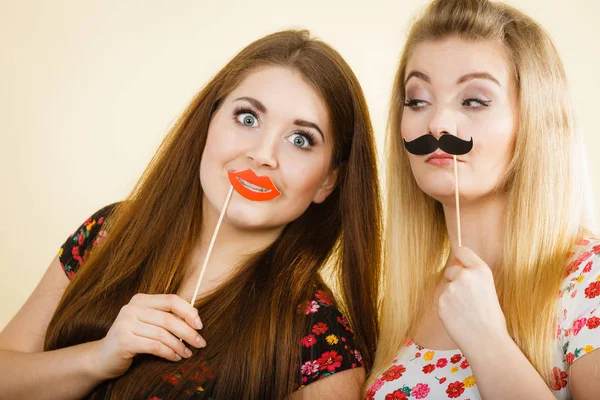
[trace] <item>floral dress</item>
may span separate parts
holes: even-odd
[[[300,389],[311,383],[341,371],[364,366],[361,355],[355,347],[353,335],[345,318],[339,311],[328,288],[319,280],[315,280],[314,293],[309,300],[298,306],[298,310],[311,320],[306,331],[303,335],[298,347],[298,367],[295,379],[294,390]],[[107,237],[106,231],[102,229],[104,223],[117,204],[116,203],[105,207],[93,214],[65,241],[58,253],[60,263],[67,277],[71,279],[89,255],[90,251]],[[199,370],[190,375],[196,389],[188,392],[189,399],[202,399],[203,385],[215,377],[208,365],[202,364]],[[161,400],[182,377],[186,371],[182,369],[163,376],[163,382],[156,392],[148,400]]]
[[[568,368],[575,360],[600,347],[600,239],[586,238],[579,241],[568,262],[563,283],[559,292],[560,299],[557,312],[556,345],[554,350],[553,381],[550,387],[558,400],[572,399],[568,384]],[[481,399],[473,373],[467,360],[460,350],[433,350],[422,347],[410,340],[404,350],[399,353],[393,363],[371,384],[366,393],[366,399],[383,400],[418,399],[465,399],[476,400]]]

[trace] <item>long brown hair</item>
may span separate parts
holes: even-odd
[[[107,221],[108,237],[90,256],[69,285],[49,325],[45,341],[45,351],[101,339],[106,335],[121,308],[137,293],[176,293],[184,278],[192,247],[202,230],[202,193],[198,172],[210,122],[221,101],[255,68],[268,65],[286,66],[299,72],[311,83],[327,104],[334,138],[333,166],[341,169],[334,192],[322,204],[311,204],[302,216],[287,225],[273,244],[248,259],[236,275],[196,303],[205,327],[202,332],[209,345],[181,363],[185,375],[169,394],[168,399],[180,399],[189,388],[189,376],[208,364],[216,377],[204,386],[206,394],[216,398],[257,399],[281,399],[291,394],[299,360],[301,335],[307,324],[306,317],[297,312],[298,305],[310,297],[313,285],[324,265],[330,261],[339,302],[353,329],[367,369],[371,367],[378,333],[377,314],[377,297],[379,280],[381,211],[374,142],[370,120],[363,93],[354,74],[339,54],[325,43],[310,37],[308,31],[283,31],[259,39],[241,51],[198,94],[165,139],[127,201],[120,203]],[[173,363],[150,355],[138,355],[125,375],[97,386],[89,397],[117,399],[142,398],[153,391],[163,375],[175,370]]]

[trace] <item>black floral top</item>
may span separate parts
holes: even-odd
[[[355,346],[353,335],[344,316],[339,312],[330,293],[327,288],[319,284],[315,284],[315,292],[310,300],[298,306],[298,310],[306,315],[310,320],[309,328],[302,337],[298,347],[299,359],[298,370],[294,386],[295,391],[309,384],[338,372],[363,366],[362,356]],[[88,218],[65,242],[60,249],[58,254],[61,266],[70,280],[87,258],[92,248],[100,243],[106,238],[107,234],[102,225],[117,204],[115,203],[101,209]],[[190,399],[201,398],[204,383],[214,377],[208,366],[203,365],[202,371],[197,371],[192,377],[197,384],[196,391],[188,393]],[[163,383],[160,389],[148,400],[161,400],[169,390],[182,376],[183,371],[163,375]]]

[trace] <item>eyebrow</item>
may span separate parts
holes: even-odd
[[[295,125],[305,127],[309,127],[314,129],[318,131],[320,134],[322,138],[323,142],[325,142],[325,138],[323,133],[322,131],[317,124],[307,121],[299,119],[296,119],[294,122]]]
[[[255,107],[261,112],[263,113],[267,113],[267,110],[265,106],[259,101],[253,98],[249,97],[242,97],[235,99],[233,102],[242,100],[250,103]]]
[[[265,114],[267,113],[267,108],[258,100],[251,97],[244,96],[236,99],[233,101],[247,101],[255,107],[261,112]],[[322,138],[323,142],[325,142],[325,138],[323,133],[317,124],[301,119],[297,119],[293,121],[295,125],[299,126],[312,128],[318,131]]]
[[[404,83],[406,84],[410,78],[415,77],[423,80],[428,83],[431,83],[431,81],[429,77],[424,73],[416,70],[411,70],[413,71],[410,71],[406,78]]]
[[[495,83],[501,87],[501,85],[497,79],[489,73],[485,72],[474,72],[472,73],[466,74],[462,76],[457,80],[456,85],[461,84],[474,79],[486,79],[491,81]],[[431,80],[428,75],[420,71],[413,70],[410,71],[405,80],[405,86],[409,79],[413,77],[419,78],[428,83],[431,83]]]
[[[500,83],[499,82],[495,77],[490,74],[486,72],[473,72],[475,73],[471,73],[464,75],[457,80],[457,84],[461,84],[470,80],[475,79],[486,79],[491,81],[495,83],[499,86],[501,87]]]

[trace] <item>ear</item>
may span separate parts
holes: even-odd
[[[313,203],[322,203],[332,192],[337,184],[339,172],[339,168],[335,168],[335,169],[329,172],[324,181],[318,190],[313,199]]]

